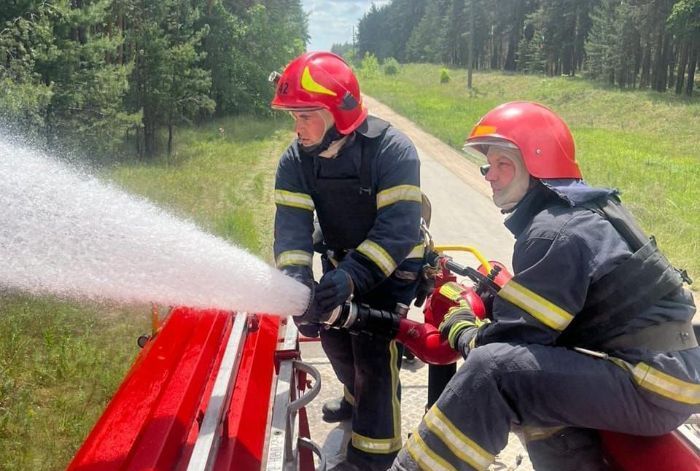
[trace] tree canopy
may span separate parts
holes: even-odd
[[[201,120],[213,115],[266,112],[272,89],[267,82],[269,71],[278,69],[304,50],[308,39],[306,17],[298,0],[13,0],[4,3],[0,16],[0,116],[4,124],[52,146],[59,136],[62,145],[87,151],[112,149],[128,135],[141,155],[152,156],[159,150],[159,130],[168,129],[168,152],[174,127],[179,124]]]
[[[394,0],[383,6],[370,8],[360,20],[358,28],[358,55],[372,54],[381,60],[391,57],[403,62],[426,62],[460,66],[470,66],[470,49],[472,53],[471,63],[474,69],[512,71],[572,76],[582,73],[624,88],[650,88],[661,92],[673,86],[678,94],[692,95],[700,48],[700,0],[500,0],[496,2],[484,0]]]

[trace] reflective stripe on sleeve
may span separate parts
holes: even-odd
[[[372,261],[387,277],[396,269],[397,265],[391,256],[378,244],[370,240],[365,240],[357,247],[356,251],[362,254]]]
[[[377,210],[400,201],[412,201],[422,203],[422,194],[420,189],[418,186],[410,185],[400,185],[379,191],[376,198],[377,204]]]
[[[563,331],[570,323],[573,319],[573,315],[532,291],[512,280],[503,286],[497,295],[519,307],[547,326],[558,331]]]
[[[407,256],[406,259],[414,258],[418,258],[422,259],[424,257],[425,253],[425,247],[423,243],[421,241],[421,243],[415,246]]]
[[[495,456],[485,450],[461,432],[455,426],[443,413],[435,404],[424,417],[424,422],[430,432],[440,439],[450,450],[456,457],[478,470],[486,470],[491,463],[495,460]]]
[[[308,194],[302,193],[297,193],[284,190],[275,190],[275,203],[279,205],[287,206],[313,211],[315,207],[312,198]]]
[[[277,258],[276,263],[277,267],[280,268],[287,266],[312,266],[312,259],[313,255],[312,253],[300,250],[292,250],[280,253]]]
[[[418,433],[413,433],[407,443],[406,450],[411,457],[418,465],[421,470],[428,471],[456,471],[456,468],[449,464],[448,462],[432,451],[422,439]]]

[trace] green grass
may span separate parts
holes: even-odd
[[[577,156],[586,180],[593,185],[614,187],[621,190],[623,199],[648,232],[655,235],[661,246],[675,265],[687,269],[692,276],[700,278],[700,150],[700,100],[697,96],[689,100],[670,94],[612,89],[580,78],[530,76],[495,73],[474,73],[472,91],[466,90],[466,70],[450,70],[451,82],[440,84],[440,65],[408,64],[402,66],[398,75],[359,76],[363,91],[383,102],[453,147],[460,149],[468,133],[481,116],[497,105],[511,100],[535,100],[547,105],[560,114],[571,127],[577,146]]]
[[[107,306],[69,304],[52,299],[39,299],[0,293],[0,422],[0,469],[15,470],[63,469],[66,465],[120,383],[138,349],[135,338],[148,331],[147,317],[132,309]]]
[[[138,352],[136,337],[151,330],[149,306],[125,307],[72,303],[54,299],[40,299],[0,292],[0,470],[53,470],[64,469],[98,418]],[[150,162],[126,161],[103,170],[103,176],[131,193],[141,195],[174,213],[193,220],[206,230],[225,238],[271,262],[274,173],[279,156],[291,140],[290,123],[288,119],[268,120],[241,118],[219,120],[203,127],[177,130],[174,155],[169,158],[161,156]]]

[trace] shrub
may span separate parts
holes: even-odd
[[[379,69],[379,63],[375,55],[371,53],[366,53],[364,57],[361,62],[361,68],[362,74],[369,77],[374,76],[378,73]]]
[[[395,75],[398,73],[399,69],[399,64],[397,60],[391,57],[387,58],[384,62],[384,73],[387,75]]]
[[[450,78],[448,70],[446,68],[442,68],[440,71],[440,83],[448,83],[450,80]]]

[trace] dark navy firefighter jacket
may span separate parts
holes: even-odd
[[[513,259],[514,276],[499,293],[494,302],[493,311],[494,322],[481,326],[472,346],[498,342],[526,343],[570,347],[578,347],[600,350],[599,346],[621,334],[668,321],[688,322],[696,312],[689,290],[680,288],[637,313],[632,319],[605,332],[603,338],[584,340],[575,345],[562,345],[563,332],[576,328],[572,322],[583,310],[591,286],[633,254],[628,243],[604,216],[582,205],[586,201],[613,191],[588,187],[580,181],[570,187],[562,187],[539,185],[528,193],[504,223],[516,238]],[[697,346],[673,351],[660,351],[639,346],[604,351],[608,358],[629,371],[640,390],[659,405],[674,410],[696,412],[700,409],[700,350]]]
[[[393,275],[415,279],[425,252],[420,231],[421,201],[419,174],[419,161],[416,149],[406,136],[383,121],[370,116],[348,139],[335,158],[327,158],[310,155],[304,152],[295,140],[281,157],[277,170],[275,186],[276,213],[275,217],[274,252],[277,267],[287,273],[310,280],[313,250],[314,212],[316,211],[329,249],[334,249],[343,254],[338,266],[352,277],[356,296],[369,292]],[[354,203],[342,203],[356,200],[355,195],[337,194],[354,192],[367,170],[361,171],[363,151],[371,174],[370,185],[361,192],[365,208],[356,208]],[[329,192],[327,188],[341,188]]]

